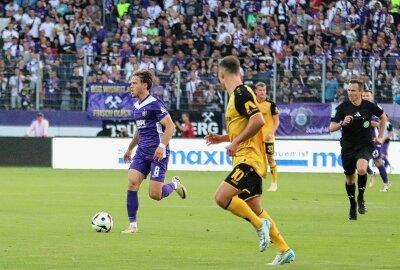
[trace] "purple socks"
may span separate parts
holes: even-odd
[[[164,185],[163,184],[162,191],[162,198],[164,198],[168,196],[173,192],[175,188],[175,184],[172,182],[169,183]]]
[[[136,222],[136,218],[139,205],[137,191],[132,191],[128,190],[127,193],[127,209],[128,215],[130,222]]]

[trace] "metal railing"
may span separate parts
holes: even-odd
[[[152,93],[163,99],[169,109],[186,110],[199,110],[203,109],[221,111],[226,105],[228,98],[226,93],[219,84],[217,71],[218,59],[175,58],[147,57],[140,59],[136,57],[86,57],[80,53],[73,55],[32,54],[18,57],[4,56],[0,61],[0,109],[46,110],[85,111],[87,102],[87,84],[95,82],[128,82],[134,71],[148,67],[153,70],[156,78]],[[396,69],[400,63],[397,59],[373,57],[367,58],[348,58],[339,56],[333,57],[329,55],[297,56],[286,55],[281,57],[259,58],[241,58],[243,70],[243,81],[253,87],[259,80],[266,83],[269,97],[278,103],[311,102],[340,102],[346,98],[347,82],[354,77],[361,79],[364,83],[364,87],[370,89],[374,94],[376,101],[382,103],[392,103],[396,93],[400,93],[400,71]]]

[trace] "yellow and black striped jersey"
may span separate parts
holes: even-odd
[[[250,87],[246,85],[239,85],[230,96],[229,99],[226,111],[226,121],[227,131],[230,141],[231,141],[243,132],[249,122],[249,119],[254,115],[260,113],[255,95]],[[263,177],[266,175],[267,167],[267,162],[265,152],[265,146],[263,140],[263,133],[261,129],[256,135],[240,144],[237,152],[233,159],[233,166],[243,163],[247,164],[253,167],[258,174]]]

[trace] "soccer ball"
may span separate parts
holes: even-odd
[[[92,228],[97,232],[109,232],[112,228],[113,224],[113,220],[110,214],[105,212],[99,212],[94,215],[92,219]]]

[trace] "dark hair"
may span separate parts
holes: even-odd
[[[363,86],[363,82],[358,79],[354,78],[355,79],[351,79],[349,82],[349,84],[358,84],[359,90],[360,90],[362,91],[364,87]]]
[[[222,59],[219,64],[219,67],[224,70],[228,73],[233,74],[238,74],[240,71],[240,62],[238,58],[236,56],[230,55],[231,56],[227,56]]]
[[[148,90],[152,87],[153,81],[153,76],[151,72],[147,70],[138,70],[140,71],[136,71],[133,76],[137,76],[139,79],[141,83],[146,83],[147,85],[147,90]]]

